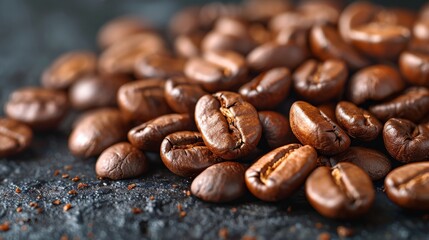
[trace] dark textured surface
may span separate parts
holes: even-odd
[[[97,180],[94,171],[95,159],[83,160],[72,157],[67,150],[67,123],[58,133],[38,134],[30,150],[14,158],[0,160],[0,223],[10,222],[11,229],[7,232],[0,232],[0,239],[58,239],[62,236],[67,236],[71,239],[201,239],[217,239],[220,228],[227,228],[231,239],[238,239],[245,235],[254,236],[258,239],[316,239],[321,232],[330,232],[332,239],[337,239],[336,226],[348,226],[355,229],[354,239],[429,239],[429,220],[424,213],[412,213],[401,210],[392,204],[378,187],[376,203],[370,213],[362,219],[354,221],[339,221],[327,220],[316,213],[307,203],[302,190],[285,202],[274,204],[264,203],[249,196],[239,202],[224,205],[208,204],[186,195],[191,180],[177,177],[170,173],[155,158],[150,174],[139,179],[114,182]],[[0,102],[2,106],[11,90],[27,85],[38,85],[40,73],[55,57],[66,51],[74,49],[95,49],[95,34],[101,24],[112,17],[125,13],[140,13],[160,24],[166,17],[179,6],[178,1],[86,1],[46,1],[0,0]],[[88,188],[77,190],[77,196],[67,195],[68,190],[77,189],[78,182],[70,181],[73,176],[80,176],[80,182],[89,184]],[[178,204],[182,205],[187,214],[184,218],[179,217]],[[42,214],[28,205],[35,201],[43,210]],[[136,216],[130,211],[134,207],[139,207],[144,211]],[[63,212],[64,203],[71,203],[74,207],[67,212]],[[63,204],[56,206],[50,202],[59,198]],[[127,185],[136,182],[136,188],[128,190]],[[63,172],[69,174],[70,178],[64,179],[60,176]],[[59,177],[53,175],[55,170],[61,170]],[[16,213],[16,207],[22,207],[22,213]],[[23,191],[19,194],[14,192],[17,187]],[[321,229],[316,228],[316,223],[322,223]],[[63,169],[71,164],[72,170]]]

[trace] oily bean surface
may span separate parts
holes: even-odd
[[[23,151],[29,147],[32,141],[33,135],[32,130],[24,124],[14,120],[6,118],[0,118],[0,158],[11,156],[19,153]]]
[[[204,36],[202,33],[197,33],[182,35],[179,36],[175,38],[174,45],[175,51],[178,56],[186,58],[196,57],[196,56],[200,55],[200,49],[202,40]]]
[[[135,76],[142,78],[164,78],[164,79],[176,76],[183,76],[183,69],[185,64],[185,60],[180,58],[175,58],[167,55],[157,54],[153,54],[151,55],[143,56],[136,60],[134,68]]]
[[[425,53],[413,51],[404,51],[399,58],[399,66],[402,74],[408,82],[414,85],[424,86],[429,87],[429,55]]]
[[[197,101],[203,96],[207,94],[207,92],[203,90],[200,86],[196,84],[190,83],[188,79],[181,77],[176,77],[166,81],[164,94],[167,102],[171,109],[178,113],[186,113],[190,115],[193,115]]]
[[[292,143],[295,139],[291,131],[289,122],[287,118],[281,114],[273,111],[262,111],[257,113],[262,127],[262,134],[261,139],[258,145],[263,148],[274,149],[287,144]]]

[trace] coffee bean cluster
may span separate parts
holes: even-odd
[[[247,192],[264,201],[273,202],[287,199],[303,186],[309,203],[323,216],[342,219],[358,217],[366,213],[374,203],[375,195],[373,181],[384,179],[386,195],[395,203],[403,208],[429,210],[429,5],[422,7],[419,13],[404,9],[392,9],[366,2],[356,2],[344,7],[336,1],[302,1],[296,5],[280,0],[248,0],[239,5],[215,3],[183,9],[172,18],[168,35],[164,37],[146,21],[137,17],[126,16],[112,20],[102,27],[98,34],[99,54],[87,51],[72,51],[59,56],[41,75],[41,87],[26,87],[12,92],[4,108],[7,118],[0,118],[0,158],[20,153],[31,145],[32,131],[45,131],[57,128],[70,110],[81,111],[81,116],[75,121],[68,143],[71,154],[81,158],[98,157],[95,170],[98,177],[115,180],[138,177],[148,170],[147,152],[159,153],[161,161],[175,175],[194,178],[190,187],[193,195],[208,202],[226,202],[239,199]],[[383,153],[388,153],[400,167],[393,169],[389,156]],[[385,149],[373,149],[380,141]]]

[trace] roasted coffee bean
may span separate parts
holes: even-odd
[[[216,202],[216,203],[233,201],[239,198],[245,194],[246,190],[244,179],[245,168],[242,164],[234,162],[223,162],[211,166],[206,169],[193,180],[191,187],[191,193],[195,196],[207,202]]]
[[[128,83],[120,87],[117,96],[117,100],[120,110],[124,113],[127,118],[140,122],[145,122],[160,116],[171,113],[171,111],[164,97],[164,90],[165,82],[161,79],[146,79]]]
[[[400,55],[399,62],[399,66],[402,74],[409,83],[416,85],[425,86],[429,87],[429,54],[421,53],[413,51],[405,51]]]
[[[175,52],[180,56],[186,58],[196,57],[200,54],[201,44],[202,40],[204,36],[202,33],[197,33],[196,33],[191,34],[178,36],[175,40],[174,43]]]
[[[202,134],[205,143],[213,153],[225,159],[234,159],[239,158],[248,154],[255,148],[259,141],[261,136],[262,128],[258,118],[257,112],[253,106],[242,99],[241,95],[231,92],[218,92],[218,93],[201,97],[197,103],[195,111],[195,121],[199,130]]]
[[[338,29],[341,36],[347,43],[351,43],[350,33],[355,26],[360,25],[365,22],[374,15],[375,15],[378,9],[375,5],[369,2],[359,1],[348,5],[341,13],[338,23]]]
[[[346,131],[348,135],[354,138],[366,141],[370,141],[376,139],[380,133],[383,127],[381,123],[369,112],[363,109],[358,107],[352,103],[343,101],[342,101],[337,104],[335,113],[338,124]]]
[[[123,76],[94,75],[92,76],[85,77],[80,80],[72,85],[69,91],[69,99],[72,107],[79,110],[85,110],[94,108],[107,107],[113,107],[117,105],[116,96],[117,92],[121,86],[129,82],[129,79]]]
[[[66,53],[57,58],[42,74],[42,85],[47,88],[56,89],[67,89],[71,85],[82,77],[96,73],[97,61],[96,56],[92,52],[82,51],[76,51],[72,52]]]
[[[400,119],[392,118],[385,123],[383,131],[383,137],[385,146],[390,155],[397,160],[405,163],[412,162],[425,161],[429,161],[429,123],[417,125],[410,121],[404,119]]]
[[[282,29],[277,35],[275,38],[275,42],[281,45],[295,45],[300,47],[303,52],[305,56],[305,59],[309,57],[310,55],[309,43],[308,39],[309,31],[307,30],[292,28],[285,28],[287,29]]]
[[[338,98],[342,92],[346,82],[348,74],[348,69],[343,61],[332,59],[320,63],[315,60],[309,60],[303,63],[293,74],[293,79],[294,87],[298,94],[308,101],[317,103],[324,102]]]
[[[29,147],[32,141],[33,134],[31,129],[24,124],[18,122],[14,120],[6,118],[0,118],[0,158],[11,156],[19,153],[23,151]]]
[[[391,168],[391,164],[389,159],[383,154],[378,151],[372,149],[361,147],[351,147],[343,153],[328,157],[322,156],[318,158],[318,164],[323,166],[332,167],[336,165],[341,162],[350,162],[361,168],[363,170],[370,176],[371,180],[375,181],[379,180],[383,178],[390,172]]]
[[[183,76],[183,69],[185,64],[185,60],[180,58],[175,58],[170,56],[158,54],[151,54],[153,55],[148,55],[137,59],[135,63],[134,70],[136,76],[140,78],[168,78],[176,76]]]
[[[389,66],[385,65],[375,65],[362,69],[353,75],[349,84],[348,89],[348,94],[350,101],[358,105],[363,103],[368,100],[373,100],[378,101],[383,100],[390,96],[403,90],[405,86],[404,82],[401,77],[399,72],[395,69]]]
[[[344,151],[350,146],[350,139],[346,133],[334,122],[317,108],[308,103],[301,101],[297,101],[292,106],[290,110],[290,120],[291,128],[294,134],[302,144],[309,145],[313,147],[322,154],[329,155],[334,155]]]
[[[291,81],[290,71],[286,68],[275,68],[268,71],[264,72],[260,74],[255,78],[249,82],[245,84],[239,89],[239,93],[243,96],[243,98],[254,106],[257,110],[271,109],[275,107],[280,103],[288,96],[292,80]]]
[[[190,177],[195,176],[203,171],[203,170],[212,165],[223,161],[224,160],[213,154],[205,144],[200,133],[196,132],[183,131],[170,134],[162,141],[160,153],[161,158],[165,166],[172,172],[177,175],[184,177]]]
[[[412,32],[413,40],[416,40],[420,42],[427,42],[429,39],[429,20],[427,19],[421,19],[417,21],[416,21],[414,25],[413,24]]]
[[[268,149],[274,149],[287,144],[293,142],[295,139],[291,131],[289,122],[287,118],[281,114],[273,111],[262,111],[258,112],[259,120],[261,124],[262,128],[262,136],[259,145],[263,147],[268,147]]]
[[[203,30],[203,27],[199,20],[200,11],[200,7],[195,6],[191,6],[182,9],[175,14],[174,14],[169,23],[169,28],[170,32],[174,35],[191,34],[198,31]]]
[[[335,112],[336,108],[336,104],[332,102],[328,102],[317,106],[317,107],[322,113],[328,117],[334,122],[338,124],[338,122],[335,115],[336,115]]]
[[[171,109],[178,113],[185,113],[193,115],[195,108],[195,106],[199,98],[207,94],[199,85],[190,83],[188,79],[181,77],[176,77],[167,81],[165,85],[165,90],[164,94],[167,102]]]
[[[345,162],[340,162],[332,168],[326,167],[320,167],[314,170],[312,174],[308,178],[305,185],[307,198],[311,205],[322,215],[329,218],[346,219],[355,218],[365,214],[371,207],[375,198],[375,191],[370,178],[361,168],[351,163]]]
[[[193,82],[202,86],[206,90],[210,92],[233,89],[241,85],[246,80],[247,68],[244,60],[242,56],[232,51],[218,51],[214,52],[207,52],[204,54],[204,58],[192,58],[185,64],[185,75]]]
[[[118,143],[108,148],[101,154],[96,163],[95,169],[97,176],[113,180],[118,180],[139,177],[148,170],[148,164],[146,158],[143,152],[126,142],[121,142],[123,143]]]
[[[172,133],[180,131],[195,130],[196,128],[194,125],[193,120],[186,114],[167,114],[169,115],[164,115],[144,123],[132,129],[128,132],[128,139],[132,145],[142,150],[146,150],[151,151],[158,152],[160,148],[162,140],[168,135]]]
[[[358,69],[363,67],[369,65],[369,61],[349,45],[343,41],[341,37],[335,28],[331,26],[325,25],[320,25],[312,27],[310,34],[310,43],[311,49],[313,54],[320,59],[325,61],[332,58],[337,59],[341,59],[346,62],[349,67],[353,69]]]
[[[303,185],[308,175],[316,168],[317,154],[314,148],[308,145],[304,146],[297,144],[290,144],[279,148],[278,148],[266,154],[257,161],[246,171],[245,176],[246,184],[250,192],[258,198],[265,201],[277,201],[285,199],[294,193],[297,189]]]
[[[374,114],[377,118],[383,121],[386,121],[391,118],[401,118],[410,120],[416,123],[425,117],[429,111],[429,89],[422,87],[414,87],[408,89],[401,95],[387,102],[381,103],[377,105],[372,106],[369,108],[370,112]]]
[[[73,155],[81,157],[87,157],[96,156],[110,146],[116,143],[126,139],[126,135],[129,128],[127,123],[124,119],[121,112],[112,108],[103,108],[85,114],[85,116],[78,121],[69,138],[69,142],[68,143],[69,149]]]
[[[65,93],[58,91],[34,87],[27,87],[14,91],[9,97],[9,99],[4,108],[6,115],[10,118],[26,124],[34,129],[40,130],[55,129],[60,123],[67,113],[68,105],[67,97]]]
[[[385,179],[385,187],[387,195],[391,201],[401,207],[418,210],[429,210],[429,162],[418,163],[408,164],[393,170]]]
[[[243,7],[244,15],[246,19],[252,22],[260,22],[265,23],[273,17],[280,13],[285,12],[292,9],[293,5],[289,2],[280,0],[267,0],[263,1],[255,0],[250,0],[243,2]]]

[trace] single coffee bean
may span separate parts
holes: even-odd
[[[160,150],[161,143],[164,138],[168,135],[172,133],[180,131],[195,130],[195,127],[192,119],[186,114],[167,114],[169,115],[164,115],[144,123],[132,129],[128,132],[128,139],[132,145],[142,150],[157,152]]]
[[[429,162],[418,163],[408,164],[393,170],[385,179],[385,187],[388,198],[399,206],[405,208],[417,210],[429,210]]]
[[[329,218],[344,219],[356,218],[365,214],[371,207],[375,198],[375,191],[370,178],[362,169],[352,163],[344,162],[340,162],[332,168],[326,167],[320,167],[314,170],[312,174],[308,178],[305,185],[307,198],[311,205],[322,215]]]
[[[253,105],[257,110],[271,109],[275,107],[280,103],[288,96],[292,80],[291,81],[290,71],[286,68],[275,68],[268,71],[264,72],[260,74],[255,78],[249,82],[240,87],[239,92],[245,100]]]
[[[373,100],[378,101],[383,100],[403,90],[405,86],[404,82],[401,77],[399,72],[396,69],[386,65],[374,65],[362,69],[353,75],[349,84],[348,89],[348,95],[351,102],[358,105],[363,103],[368,100]]]
[[[328,157],[322,156],[318,158],[318,164],[323,166],[332,167],[336,165],[341,162],[350,162],[361,168],[363,170],[368,174],[372,181],[376,181],[383,178],[390,172],[391,168],[391,163],[389,159],[383,154],[378,151],[372,149],[361,147],[351,147],[343,153]]]
[[[41,130],[55,129],[60,123],[67,113],[68,107],[67,95],[63,92],[35,87],[27,87],[14,91],[9,97],[9,99],[4,108],[6,115],[10,118],[26,124],[34,129]]]
[[[307,30],[296,28],[285,28],[287,29],[282,29],[277,35],[275,38],[275,42],[281,45],[295,45],[300,47],[303,52],[305,56],[305,59],[309,57],[310,55],[309,43],[308,39],[309,31]]]
[[[202,41],[201,46],[204,51],[233,51],[242,54],[246,54],[252,50],[255,47],[256,43],[252,40],[250,36],[239,36],[228,34],[223,33],[216,31],[212,31],[205,35],[204,39]]]
[[[338,22],[338,26],[339,32],[342,38],[348,43],[352,41],[350,36],[352,29],[356,26],[362,25],[364,23],[369,21],[379,10],[377,6],[369,2],[358,1],[350,4],[341,12],[340,17]]]
[[[205,169],[210,166],[223,161],[221,158],[213,154],[205,144],[200,133],[187,131],[183,131],[170,134],[162,141],[160,152],[161,159],[166,167],[175,174],[184,177],[193,177],[200,173]]]
[[[261,124],[262,128],[262,136],[259,145],[263,148],[274,149],[292,142],[296,140],[291,131],[289,122],[287,118],[281,114],[273,111],[262,111],[258,112],[259,120]]]
[[[151,55],[143,56],[137,59],[135,63],[134,70],[136,76],[140,78],[162,78],[166,79],[175,76],[183,76],[183,69],[185,64],[185,60],[180,58],[175,58],[170,56],[158,54],[153,54]]]
[[[412,29],[412,35],[415,41],[416,40],[422,42],[427,42],[429,39],[429,29],[428,31],[429,25],[429,20],[427,19],[421,19],[417,21],[416,21]]]
[[[42,77],[42,85],[47,88],[56,89],[67,89],[71,85],[82,77],[96,73],[97,63],[97,59],[95,55],[91,52],[83,51],[76,51],[64,54],[59,57],[43,72]]]
[[[400,119],[392,118],[387,121],[384,126],[383,133],[383,137],[385,146],[390,155],[397,160],[406,163],[410,162],[427,161],[429,160],[429,123],[417,125],[410,121],[404,119]]]
[[[33,134],[31,129],[24,124],[11,119],[5,118],[0,118],[0,158],[11,156],[19,153],[27,149],[30,145],[32,141]]]
[[[261,136],[262,128],[258,118],[257,112],[253,106],[242,99],[241,95],[231,92],[218,92],[218,93],[201,97],[197,103],[195,111],[195,121],[199,130],[202,134],[205,143],[213,153],[225,159],[235,159],[246,155],[252,151],[257,145]]]
[[[338,124],[335,114],[336,106],[336,104],[332,102],[328,102],[317,106],[317,107],[320,111],[334,122]]]
[[[127,118],[139,122],[145,122],[160,116],[170,113],[172,112],[168,105],[164,96],[164,90],[165,82],[161,79],[146,79],[128,83],[121,86],[119,90],[118,89],[117,100],[120,110],[124,113]]]
[[[189,82],[189,80],[183,77],[176,77],[169,80],[165,83],[165,89],[164,94],[167,102],[171,109],[178,113],[186,113],[190,115],[193,115],[195,108],[195,106],[199,98],[207,94],[207,92],[202,89],[199,85],[195,84]]]
[[[218,51],[214,52],[207,52],[204,54],[204,58],[193,58],[189,59],[185,66],[184,70],[187,77],[194,83],[201,85],[206,91],[211,92],[234,89],[242,84],[246,80],[247,68],[244,60],[242,56],[232,51]]]
[[[198,31],[203,30],[203,27],[199,20],[200,12],[200,7],[196,6],[191,6],[182,9],[173,15],[170,21],[169,22],[169,28],[170,32],[174,35],[178,35],[191,34]]]
[[[386,121],[391,118],[398,118],[407,119],[412,121],[416,123],[425,117],[429,111],[429,89],[422,87],[413,87],[408,89],[401,95],[387,102],[382,103],[369,107],[370,112],[374,114],[377,118],[383,121]]]
[[[298,94],[308,101],[319,103],[324,102],[338,98],[341,95],[347,79],[348,73],[348,69],[344,62],[339,60],[332,59],[319,63],[315,60],[308,60],[301,65],[293,74],[293,79],[294,87]]]
[[[129,78],[123,76],[115,75],[117,76],[101,75],[94,75],[85,77],[80,80],[72,85],[69,91],[69,99],[72,107],[79,110],[85,110],[94,108],[107,107],[113,107],[117,105],[116,96],[117,92],[121,86],[129,82]]]
[[[292,106],[290,110],[290,120],[291,128],[294,134],[302,144],[309,145],[313,147],[322,154],[329,155],[334,155],[344,151],[350,146],[351,141],[347,134],[334,122],[317,108],[308,103],[301,101],[297,101]]]
[[[98,177],[106,178],[113,180],[119,180],[131,178],[135,178],[140,176],[148,170],[148,164],[146,158],[143,152],[126,142],[122,142],[114,145],[108,148],[101,154],[96,163],[95,169]]]
[[[126,139],[126,135],[129,128],[127,123],[124,119],[121,112],[112,108],[102,108],[85,114],[85,116],[78,121],[69,138],[69,142],[68,143],[69,149],[73,155],[85,158],[98,155],[108,147],[116,143]]]
[[[399,62],[399,66],[402,74],[409,83],[416,85],[424,86],[429,87],[429,55],[427,54],[414,51],[405,51],[400,55]]]
[[[297,144],[290,144],[276,149],[263,156],[258,160],[246,171],[245,176],[246,184],[250,192],[259,199],[266,201],[277,201],[285,199],[293,194],[297,189],[303,185],[308,175],[316,168],[317,154],[314,148],[308,145],[304,146]]]
[[[260,22],[265,23],[269,21],[270,19],[278,14],[291,10],[292,10],[292,4],[286,1],[270,0],[261,1],[257,0],[249,0],[244,2],[243,3],[243,8],[245,19],[251,22]]]
[[[201,43],[204,36],[202,33],[197,32],[192,34],[182,35],[179,36],[175,39],[174,44],[175,52],[176,52],[178,56],[186,58],[196,57],[200,55]]]
[[[206,169],[193,180],[191,187],[191,193],[195,196],[205,201],[219,203],[233,201],[243,196],[247,190],[244,181],[244,173],[246,169],[242,164],[234,162],[223,162],[211,166]]]
[[[363,109],[358,107],[350,102],[342,101],[337,104],[335,112],[337,121],[340,126],[346,131],[348,135],[354,138],[365,141],[370,141],[376,139],[380,133],[383,127],[381,123],[369,112]]]

